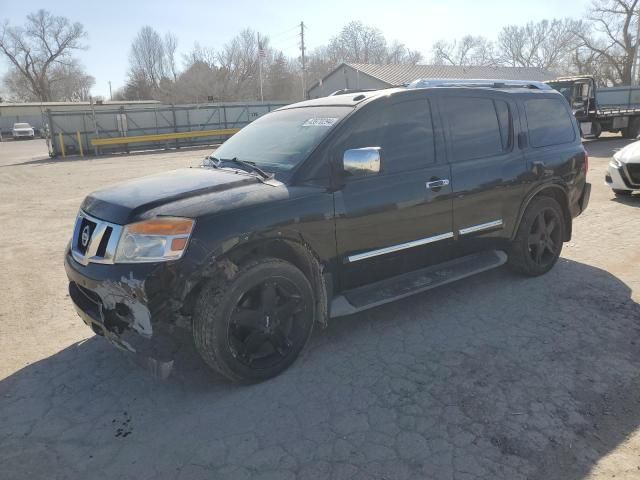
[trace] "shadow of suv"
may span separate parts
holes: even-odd
[[[526,275],[541,275],[553,267],[572,231],[572,219],[586,209],[591,187],[586,181],[588,161],[575,120],[564,97],[543,84],[508,82],[426,82],[404,88],[340,95],[290,105],[262,117],[240,131],[206,159],[202,168],[184,169],[133,180],[88,195],[81,207],[65,260],[71,299],[86,324],[121,348],[168,360],[179,333],[188,332],[206,363],[233,381],[258,381],[277,375],[292,363],[304,347],[315,324],[405,297],[508,263],[515,270]]]

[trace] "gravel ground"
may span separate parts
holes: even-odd
[[[565,246],[562,259],[548,275],[534,279],[521,278],[502,268],[392,304],[331,322],[327,330],[317,330],[306,352],[292,368],[279,377],[259,385],[240,387],[224,383],[192,356],[168,381],[157,380],[87,329],[74,312],[67,294],[62,255],[80,201],[92,190],[126,178],[199,163],[206,151],[191,150],[86,159],[49,160],[42,140],[0,143],[0,473],[1,478],[264,479],[563,479],[640,479],[640,197],[618,201],[602,182],[609,156],[628,142],[612,137],[587,144],[591,154],[592,197],[588,211],[574,222],[574,239]]]

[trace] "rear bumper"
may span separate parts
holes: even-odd
[[[591,184],[586,182],[581,196],[578,203],[580,208],[580,213],[584,212],[588,206],[588,205],[590,198],[591,188]]]

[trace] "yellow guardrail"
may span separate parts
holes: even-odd
[[[137,136],[107,138],[91,139],[90,144],[95,147],[102,146],[148,142],[171,140],[190,138],[216,136],[221,136],[232,135],[238,132],[241,129],[235,128],[231,128],[229,129],[207,130],[200,131],[180,132],[161,134],[157,134]]]

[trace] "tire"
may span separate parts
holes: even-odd
[[[600,123],[596,121],[592,122],[592,132],[588,135],[585,136],[585,138],[597,139],[601,136],[602,132],[602,127]]]
[[[621,130],[623,138],[631,139],[635,139],[640,133],[640,117],[630,117],[627,127]]]
[[[244,265],[228,282],[211,281],[204,286],[196,303],[193,321],[193,333],[196,349],[209,366],[235,383],[251,383],[265,380],[277,375],[289,367],[296,359],[309,339],[315,322],[314,293],[309,281],[302,272],[290,263],[275,258],[263,258]]]
[[[533,199],[527,208],[521,221],[515,238],[510,246],[508,254],[508,264],[513,271],[528,276],[539,276],[549,271],[556,264],[562,249],[565,226],[563,211],[557,201],[553,198],[541,196]]]
[[[632,195],[632,191],[628,190],[612,189],[615,195],[618,196],[628,196]]]

